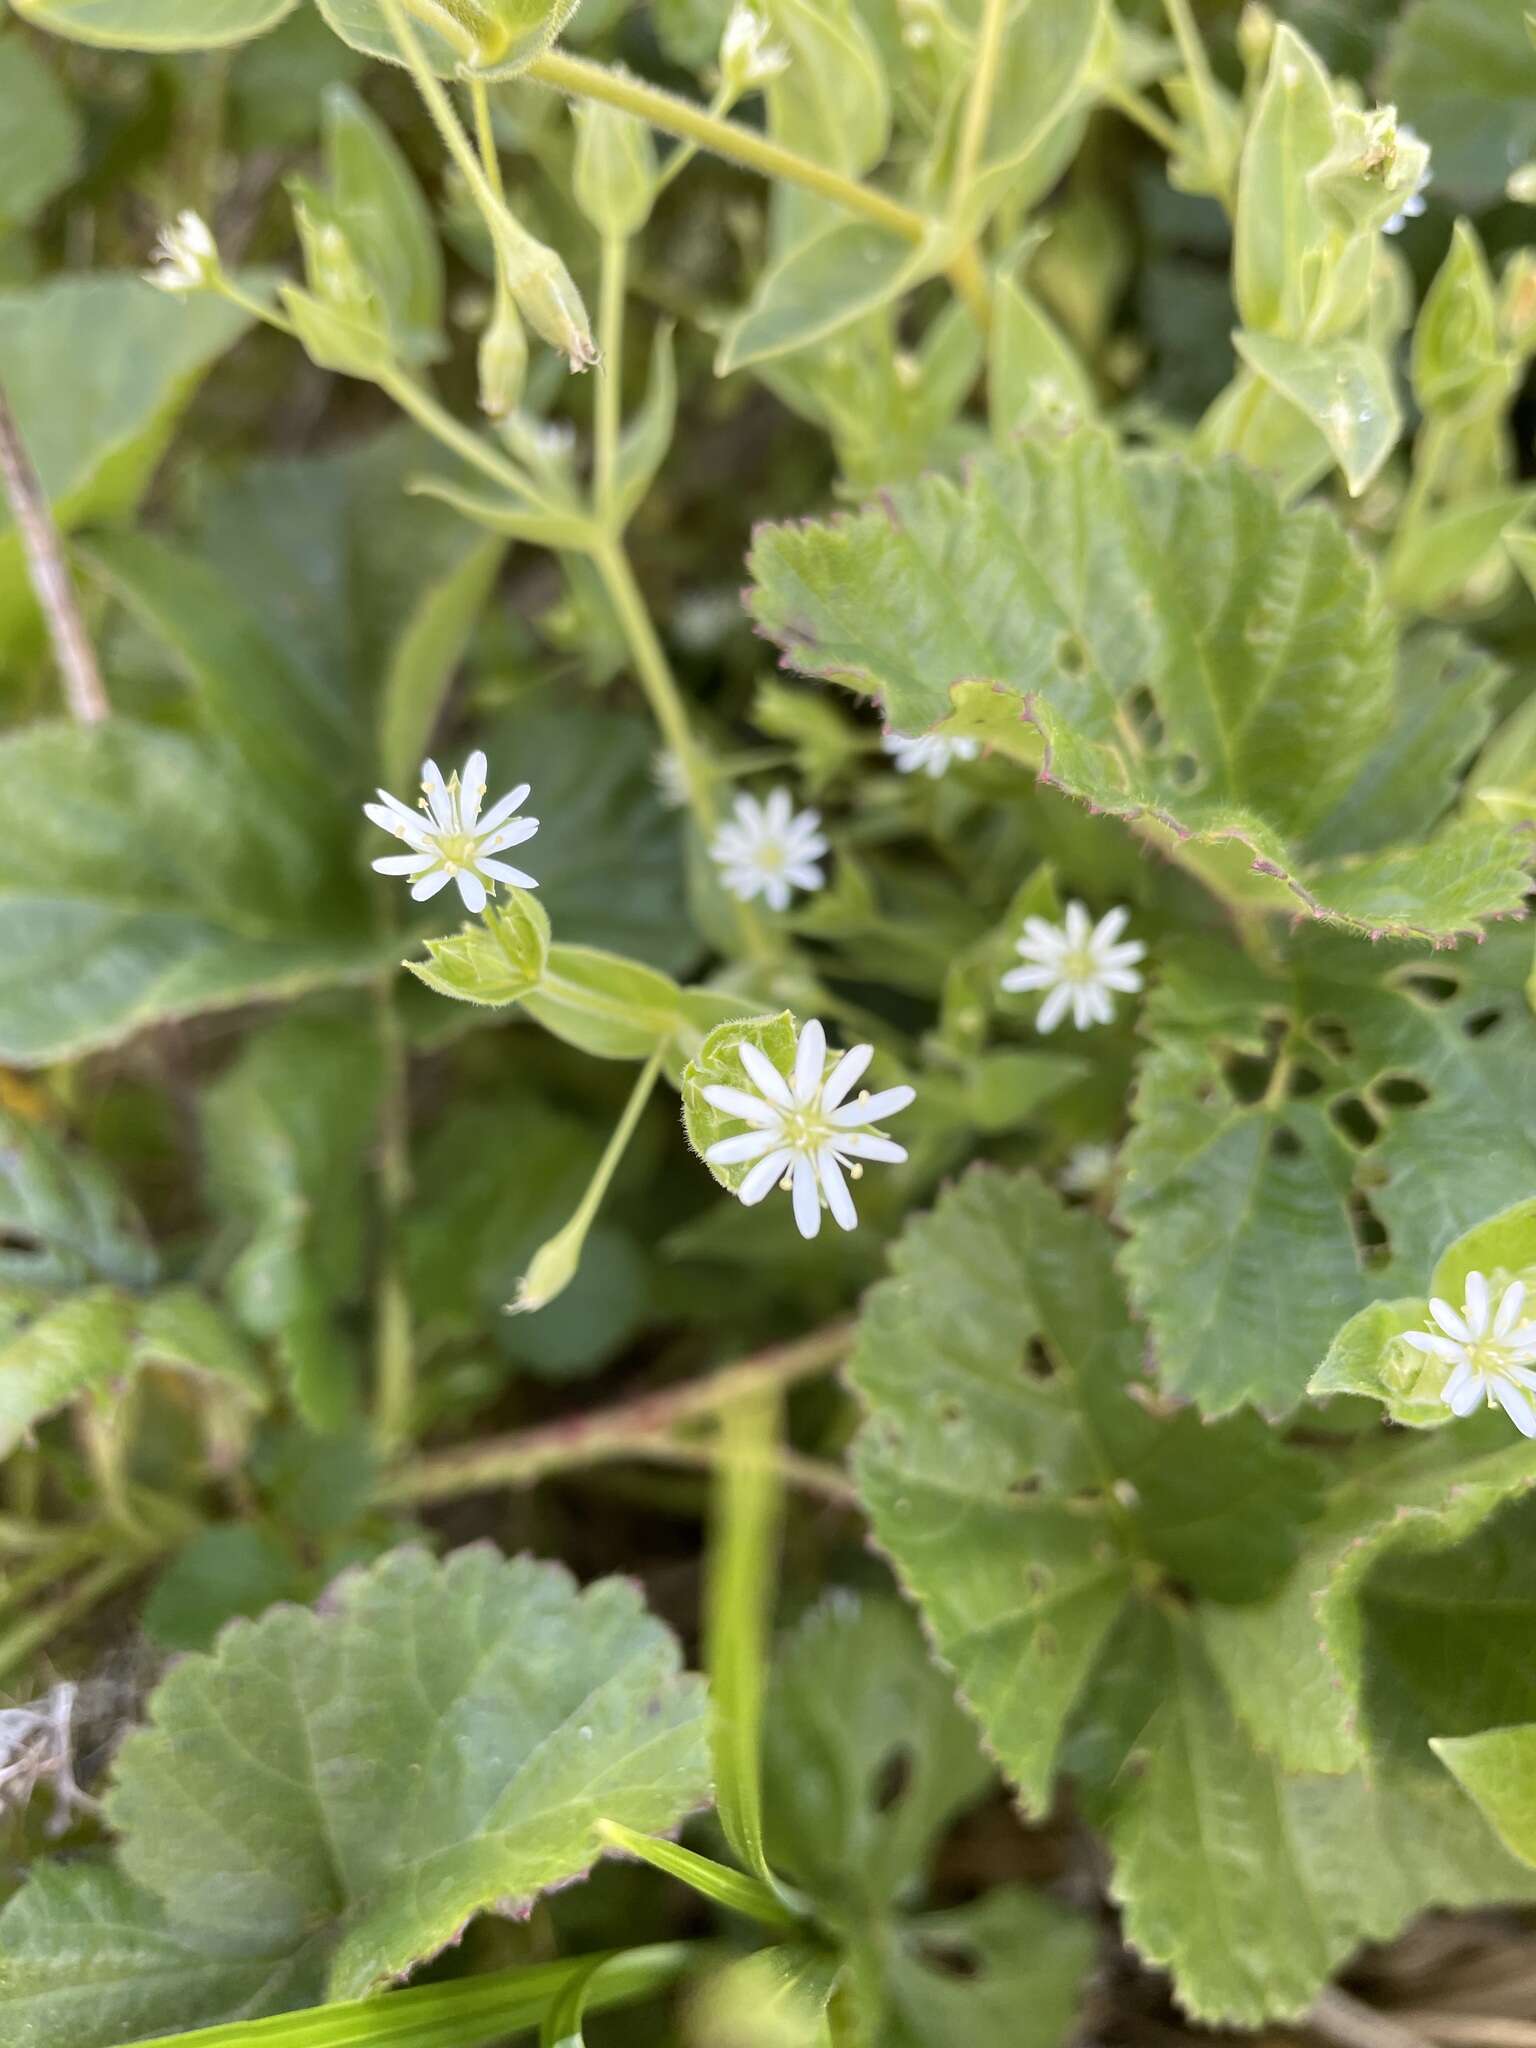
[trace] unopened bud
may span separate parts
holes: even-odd
[[[584,216],[603,234],[628,238],[638,232],[649,216],[656,192],[657,162],[649,127],[631,115],[592,101],[576,108],[576,143],[573,174],[573,195]]]
[[[525,321],[542,339],[565,354],[573,372],[593,367],[599,359],[583,300],[560,255],[520,229],[514,242],[503,249],[504,281]]]
[[[1260,80],[1267,68],[1276,28],[1275,17],[1269,6],[1262,4],[1262,0],[1248,0],[1239,19],[1236,30],[1236,43],[1241,60],[1250,79]]]
[[[515,411],[522,397],[528,364],[528,346],[522,322],[512,298],[498,289],[492,317],[482,335],[478,355],[479,405],[490,419],[500,421]]]
[[[534,1255],[519,1285],[515,1299],[507,1305],[507,1312],[514,1314],[535,1312],[546,1306],[566,1289],[577,1273],[590,1219],[578,1213],[565,1227],[544,1243]]]
[[[1511,172],[1506,182],[1506,195],[1513,202],[1526,205],[1536,205],[1536,159],[1521,165]]]

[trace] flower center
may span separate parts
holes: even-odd
[[[450,834],[435,834],[438,852],[444,863],[452,870],[470,870],[475,864],[477,842],[473,835],[464,833]]]
[[[757,848],[756,857],[758,867],[764,872],[777,872],[785,866],[785,850],[781,843],[773,841],[762,841]]]
[[[1098,977],[1098,964],[1092,952],[1085,947],[1071,949],[1062,956],[1060,971],[1063,979],[1069,982],[1081,984],[1095,981]]]
[[[829,1142],[833,1135],[832,1129],[823,1118],[818,1106],[792,1110],[784,1113],[782,1128],[782,1142],[798,1151],[814,1152]]]

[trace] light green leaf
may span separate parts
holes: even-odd
[[[595,1823],[609,1813],[646,1832],[671,1828],[704,1796],[701,1690],[679,1672],[677,1645],[626,1581],[603,1580],[578,1593],[564,1570],[475,1548],[438,1565],[421,1552],[402,1551],[339,1583],[325,1615],[287,1608],[225,1632],[215,1656],[185,1659],[156,1690],[149,1724],[120,1749],[108,1803],[127,1875],[162,1900],[173,1922],[210,1940],[236,1926],[244,1943],[277,1953],[321,1955],[329,1995],[362,1996],[434,1953],[480,1910],[512,1911],[582,1872],[601,1849]]]
[[[640,407],[624,424],[619,440],[615,465],[613,516],[621,530],[629,522],[645,498],[670,449],[673,437],[676,411],[676,369],[671,323],[661,322],[654,333],[647,391]]]
[[[856,1475],[879,1541],[922,1606],[932,1637],[1030,1810],[1047,1804],[1063,1730],[1134,1587],[1152,1569],[1218,1600],[1255,1600],[1274,1587],[1296,1554],[1300,1525],[1317,1509],[1315,1469],[1249,1415],[1211,1430],[1190,1411],[1160,1419],[1135,1399],[1144,1345],[1119,1299],[1105,1228],[1083,1211],[1067,1212],[1036,1180],[975,1171],[907,1230],[891,1255],[895,1274],[867,1297],[850,1374],[868,1415],[855,1450]]]
[[[781,1073],[788,1074],[793,1068],[798,1036],[796,1020],[788,1010],[770,1016],[738,1017],[711,1028],[685,1070],[682,1085],[683,1124],[690,1144],[720,1185],[734,1194],[751,1166],[718,1165],[706,1161],[708,1150],[721,1138],[735,1133],[740,1121],[706,1101],[705,1088],[720,1085],[751,1090],[751,1082],[742,1065],[738,1050],[743,1043],[757,1047]]]
[[[552,944],[540,986],[523,997],[523,1006],[534,1019],[557,1038],[599,1058],[643,1059],[677,1030],[682,1014],[680,989],[669,978],[641,964],[595,948]]]
[[[1121,1264],[1153,1331],[1162,1382],[1218,1413],[1246,1400],[1283,1412],[1294,1404],[1350,1309],[1423,1292],[1434,1262],[1460,1230],[1528,1192],[1536,1176],[1536,1123],[1521,1114],[1520,1074],[1536,1046],[1536,1027],[1520,996],[1527,948],[1504,932],[1453,963],[1411,954],[1367,957],[1321,935],[1295,947],[1284,980],[1270,980],[1229,947],[1167,946],[1146,1019],[1155,1047],[1144,1062],[1134,1106],[1135,1128],[1122,1157],[1121,1217],[1130,1231]],[[1295,1288],[1287,1261],[1299,1233],[1308,1243],[1308,1284]]]
[[[703,1982],[690,2006],[688,2039],[692,2048],[707,2048],[714,2042],[731,2042],[735,2048],[839,2048],[829,2027],[828,2012],[842,1976],[841,1958],[817,1942],[802,1940],[759,1949],[728,1963]]]
[[[967,2048],[1054,2048],[1071,2036],[1096,1944],[1090,1922],[1024,1885],[998,1884],[968,1904],[906,1918],[883,1932],[877,1963],[884,1994],[878,2036],[880,2048],[929,2048],[939,2042],[964,2042]]]
[[[1536,1725],[1492,1729],[1466,1736],[1436,1738],[1431,1745],[1453,1776],[1484,1813],[1506,1846],[1526,1863],[1536,1863]]]
[[[45,57],[18,33],[0,36],[0,221],[11,227],[25,226],[76,174],[83,138],[83,125],[74,104]]]
[[[433,217],[410,166],[388,130],[348,86],[333,85],[323,99],[323,151],[330,196],[347,237],[380,298],[396,350],[405,361],[430,362],[443,352],[443,257]]]
[[[417,778],[454,675],[497,580],[506,549],[498,539],[477,540],[456,564],[427,586],[396,643],[384,679],[378,717],[378,750],[386,787],[409,787]]]
[[[1503,597],[1513,580],[1506,530],[1529,515],[1536,503],[1536,489],[1515,487],[1481,492],[1432,511],[1397,532],[1387,558],[1385,590],[1398,609],[1430,615],[1480,612]]]
[[[979,1799],[993,1778],[972,1726],[955,1703],[952,1683],[933,1661],[912,1618],[894,1600],[834,1590],[813,1607],[785,1640],[777,1657],[767,1705],[763,1767],[768,1854],[772,1865],[815,1900],[827,1924],[851,1930],[879,1919],[925,1876],[930,1856],[947,1824]]]
[[[576,143],[572,172],[572,195],[583,214],[600,235],[627,238],[636,235],[646,224],[655,197],[658,166],[652,134],[644,122],[603,103],[588,100],[575,106]]]
[[[750,305],[724,331],[714,367],[718,376],[821,342],[904,293],[943,264],[938,249],[912,243],[866,223],[842,220],[823,227],[765,268],[757,282]]]
[[[849,0],[766,0],[763,9],[772,30],[772,42],[790,52],[790,67],[765,88],[770,131],[779,142],[854,178],[871,168],[885,153],[892,123],[889,90],[879,51],[859,9]]]
[[[1536,56],[1519,7],[1504,0],[1415,0],[1397,19],[1381,89],[1431,146],[1435,185],[1471,208],[1498,203],[1511,167],[1536,154]]]
[[[413,18],[412,25],[430,65],[442,77],[469,75],[491,80],[513,78],[549,47],[576,9],[579,0],[456,0],[437,9],[444,21],[441,31]],[[323,17],[342,40],[368,56],[399,64],[404,62],[378,0],[317,0]]]
[[[1308,296],[1316,288],[1318,259],[1329,225],[1312,194],[1310,174],[1326,159],[1334,144],[1334,98],[1328,75],[1306,42],[1283,22],[1276,30],[1265,81],[1251,119],[1240,162],[1234,229],[1234,291],[1243,326],[1250,332],[1300,336],[1309,307]]]
[[[49,1290],[72,1288],[97,1280],[132,1287],[144,1286],[156,1276],[157,1260],[144,1226],[131,1201],[108,1170],[87,1151],[68,1147],[46,1129],[0,1108],[0,1281]]]
[[[1375,933],[1441,935],[1516,906],[1523,893],[1518,844],[1510,835],[1479,831],[1370,860],[1316,867],[1307,858],[1308,835],[1329,816],[1394,718],[1393,635],[1368,566],[1322,506],[1286,511],[1268,486],[1231,464],[1194,467],[1167,456],[1122,456],[1105,433],[1087,429],[1052,447],[1031,443],[976,459],[961,486],[937,476],[886,491],[879,506],[833,522],[761,529],[751,556],[753,614],[796,667],[878,697],[897,730],[972,732],[1094,806],[1137,822],[1224,894],[1294,909]]]
[[[1469,221],[1457,221],[1449,250],[1426,293],[1413,336],[1411,375],[1415,395],[1423,412],[1456,412],[1497,407],[1507,398],[1517,370],[1513,359],[1506,363],[1500,343],[1497,303],[1493,278],[1479,237]]]
[[[684,1884],[717,1906],[783,1932],[793,1930],[797,1922],[767,1882],[701,1855],[673,1841],[648,1836],[608,1819],[597,1823],[598,1837],[607,1845],[644,1862]]]
[[[176,302],[130,275],[66,275],[35,287],[0,294],[0,378],[60,528],[119,521],[136,505],[170,439],[175,422],[207,368],[246,330],[251,316],[210,294]],[[37,616],[9,511],[0,508],[0,644]]]
[[[249,1038],[236,1061],[200,1097],[211,1199],[225,1227],[225,1294],[250,1334],[275,1342],[300,1408],[313,1428],[337,1430],[350,1414],[353,1364],[342,1331],[343,1316],[362,1293],[369,1214],[366,1188],[369,1156],[376,1137],[382,1076],[380,1046],[359,1012],[349,1009],[330,1016],[290,1015]]]
[[[514,495],[510,490],[493,497],[438,478],[422,477],[410,486],[414,494],[450,507],[460,517],[506,537],[557,550],[566,549],[579,552],[589,544],[592,532],[590,521],[576,505],[551,509],[542,502]]]
[[[1358,497],[1378,474],[1402,432],[1403,418],[1390,363],[1382,350],[1362,340],[1336,340],[1324,343],[1294,342],[1279,336],[1239,331],[1232,337],[1239,356],[1271,387],[1303,413],[1320,432],[1345,479],[1350,495]]]
[[[1065,418],[1092,420],[1098,408],[1089,376],[1068,339],[1035,298],[1014,280],[999,277],[994,291],[993,321],[988,358],[988,413],[993,440],[1003,447],[1020,428],[1042,421],[1056,427]]]
[[[776,1884],[764,1847],[762,1741],[769,1637],[777,1578],[783,1493],[776,1462],[781,1422],[778,1395],[762,1393],[730,1405],[719,1419],[720,1462],[714,1493],[705,1593],[706,1664],[711,1694],[711,1743],[716,1806],[725,1837],[740,1863],[771,1892]]]
[[[36,26],[77,41],[114,48],[159,51],[204,49],[242,42],[266,32],[291,12],[298,0],[12,0],[18,15]]]
[[[359,883],[350,875],[318,872],[313,840],[274,810],[259,786],[233,776],[202,742],[118,718],[95,728],[38,725],[0,740],[0,773],[9,792],[8,828],[0,852],[0,1054],[19,1063],[42,1062],[117,1043],[149,1023],[363,978],[390,958],[362,920]]]

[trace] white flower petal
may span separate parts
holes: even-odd
[[[488,762],[484,752],[477,749],[467,759],[462,777],[461,816],[463,827],[466,832],[474,831],[486,789]]]
[[[1433,1319],[1446,1334],[1464,1344],[1471,1344],[1474,1340],[1470,1330],[1460,1315],[1441,1299],[1435,1297],[1429,1301],[1429,1312]]]
[[[915,1098],[915,1089],[908,1084],[900,1084],[848,1103],[830,1113],[828,1122],[840,1130],[877,1123],[909,1106]]]
[[[474,872],[460,870],[454,878],[464,905],[473,914],[479,914],[484,908],[487,901],[487,892],[483,883]]]
[[[1000,986],[1005,992],[1014,993],[1030,992],[1053,986],[1059,981],[1059,968],[1054,965],[1030,965],[1010,969],[1001,976]]]
[[[1132,968],[1110,968],[1100,972],[1097,985],[1102,989],[1128,994],[1138,993],[1143,988],[1143,977]]]
[[[1489,1291],[1486,1277],[1480,1272],[1475,1271],[1468,1274],[1465,1286],[1464,1317],[1475,1340],[1487,1335],[1489,1320]]]
[[[524,782],[505,795],[479,820],[478,829],[482,834],[493,832],[518,810],[531,792],[531,784]]]
[[[770,1129],[760,1129],[717,1140],[703,1155],[707,1163],[718,1165],[741,1164],[758,1159],[774,1145],[776,1133]]]
[[[823,1087],[821,1100],[823,1111],[830,1113],[842,1103],[850,1090],[862,1076],[873,1057],[874,1047],[868,1044],[859,1044],[844,1053],[832,1068]]]
[[[1536,1439],[1536,1412],[1527,1396],[1509,1380],[1495,1373],[1491,1379],[1490,1385],[1493,1396],[1523,1436]]]
[[[794,1099],[788,1082],[760,1048],[745,1039],[738,1044],[737,1051],[742,1065],[752,1083],[766,1100],[786,1110],[795,1108]]]
[[[1082,948],[1091,940],[1092,926],[1085,904],[1075,899],[1066,906],[1063,925],[1068,947],[1074,950]]]
[[[1527,1289],[1524,1281],[1516,1280],[1505,1289],[1492,1328],[1492,1334],[1501,1338],[1509,1336],[1516,1324],[1523,1308]]]
[[[539,887],[536,878],[517,867],[500,861],[480,856],[476,862],[476,870],[479,874],[521,889],[530,890]]]
[[[1093,951],[1100,954],[1115,941],[1129,920],[1129,910],[1123,906],[1114,906],[1100,919],[1092,934]]]
[[[1448,1364],[1454,1365],[1464,1362],[1464,1347],[1439,1333],[1406,1332],[1403,1341],[1419,1352],[1435,1357]]]
[[[432,853],[421,853],[385,856],[375,860],[371,864],[375,872],[391,875],[415,875],[434,865],[435,857]]]
[[[816,1096],[825,1073],[826,1043],[824,1028],[818,1020],[811,1019],[804,1024],[800,1032],[791,1082],[791,1093],[797,1105],[807,1108]]]
[[[1025,939],[1034,947],[1054,955],[1059,955],[1069,949],[1066,936],[1061,929],[1036,915],[1026,918],[1023,929],[1023,938],[1018,945],[1018,950],[1023,953]]]
[[[819,1156],[818,1167],[821,1186],[833,1218],[844,1231],[852,1231],[857,1225],[857,1211],[835,1156],[825,1149]]]
[[[1440,1400],[1456,1412],[1471,1412],[1456,1410],[1456,1403],[1462,1398],[1469,1381],[1477,1381],[1478,1385],[1474,1389],[1472,1401],[1474,1407],[1479,1396],[1481,1376],[1476,1373],[1468,1361],[1464,1358],[1459,1360],[1441,1390]]]
[[[790,1166],[794,1156],[788,1149],[780,1149],[770,1154],[751,1168],[737,1191],[737,1197],[745,1206],[752,1206],[762,1201],[775,1186]]]
[[[821,1218],[821,1207],[816,1169],[811,1159],[803,1153],[795,1158],[792,1173],[792,1196],[794,1219],[803,1238],[812,1239],[819,1233]]]
[[[846,1134],[839,1132],[835,1138],[836,1150],[843,1156],[885,1163],[898,1164],[906,1161],[908,1154],[904,1147],[886,1138],[865,1132]]]
[[[1045,997],[1036,1020],[1036,1028],[1042,1034],[1048,1034],[1054,1030],[1072,1003],[1072,989],[1069,984],[1058,983]]]
[[[1446,1403],[1458,1417],[1465,1418],[1474,1412],[1483,1400],[1485,1388],[1484,1375],[1472,1369],[1469,1364],[1466,1379],[1457,1386],[1454,1398],[1449,1398],[1449,1383],[1445,1394]],[[1452,1375],[1454,1381],[1460,1375]]]
[[[506,850],[535,836],[539,829],[539,819],[530,817],[509,822],[484,835],[478,842],[476,850],[479,855],[492,854]]]
[[[453,807],[440,770],[434,760],[428,760],[423,764],[422,785],[430,810],[439,830],[450,833],[454,828]]]
[[[702,1090],[705,1101],[726,1114],[751,1123],[761,1128],[776,1128],[782,1121],[782,1109],[742,1090],[723,1084],[711,1084]]]
[[[782,874],[774,874],[762,878],[761,887],[768,907],[777,914],[787,910],[791,901],[792,889],[789,880]]]
[[[410,891],[412,898],[417,901],[429,900],[448,884],[452,878],[451,871],[443,867],[430,872],[414,883]]]

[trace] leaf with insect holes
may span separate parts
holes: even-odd
[[[1397,718],[1394,635],[1368,563],[1325,507],[1286,508],[1269,485],[1234,464],[1194,465],[1167,454],[1122,455],[1105,432],[1088,428],[1050,445],[1031,443],[976,457],[962,485],[937,475],[886,490],[877,506],[829,521],[759,529],[751,555],[752,613],[792,666],[879,698],[895,729],[972,734],[1097,808],[1138,823],[1193,866],[1227,874],[1223,889],[1375,934],[1446,936],[1518,907],[1524,888],[1522,841],[1496,825],[1451,826],[1427,843],[1319,860],[1310,845]]]
[[[1192,1411],[1161,1417],[1144,1405],[1143,1342],[1121,1301],[1106,1228],[1084,1212],[1068,1212],[1037,1180],[976,1170],[908,1229],[892,1252],[893,1276],[868,1296],[850,1372],[868,1415],[856,1445],[856,1473],[878,1537],[924,1608],[934,1639],[1031,1809],[1047,1802],[1064,1725],[1146,1562],[1218,1601],[1258,1599],[1285,1575],[1317,1500],[1315,1466],[1247,1415],[1210,1430]]]
[[[1281,976],[1272,979],[1228,945],[1194,941],[1165,946],[1144,1023],[1152,1040],[1133,1100],[1134,1131],[1121,1157],[1120,1218],[1130,1233],[1120,1263],[1151,1332],[1162,1384],[1219,1414],[1247,1400],[1279,1413],[1294,1406],[1350,1311],[1424,1293],[1434,1263],[1457,1235],[1536,1185],[1536,1108],[1524,1079],[1536,1049],[1536,1026],[1520,992],[1529,966],[1529,939],[1504,930],[1454,957],[1355,947],[1332,935],[1299,933]],[[1296,1285],[1295,1246],[1306,1243],[1306,1285]]]
[[[1044,1805],[1058,1767],[1074,1772],[1086,1813],[1105,1827],[1116,1864],[1111,1885],[1134,1945],[1173,1970],[1178,1997],[1196,2017],[1248,2025],[1301,2010],[1359,1941],[1389,1933],[1424,1904],[1525,1896],[1525,1880],[1441,1779],[1386,1757],[1379,1779],[1353,1767],[1357,1751],[1330,1754],[1325,1775],[1288,1768],[1317,1700],[1310,1659],[1299,1661],[1308,1685],[1276,1684],[1265,1696],[1271,1719],[1257,1732],[1206,1635],[1273,1611],[1307,1570],[1321,1529],[1320,1468],[1249,1415],[1214,1425],[1160,1409],[1142,1377],[1142,1341],[1117,1292],[1106,1229],[1083,1211],[1065,1211],[1034,1179],[976,1172],[909,1228],[893,1252],[894,1275],[868,1296],[850,1372],[866,1413],[854,1466],[876,1536],[911,1593],[998,1761],[1033,1809]]]
[[[706,1796],[703,1688],[680,1671],[676,1640],[646,1613],[631,1581],[605,1579],[580,1592],[563,1569],[477,1547],[440,1563],[406,1549],[336,1583],[324,1613],[285,1607],[226,1629],[214,1653],[179,1662],[153,1695],[149,1723],[121,1747],[107,1804],[127,1876],[160,1901],[175,1930],[216,1950],[222,1942],[300,1966],[334,1998],[357,1997],[403,1975],[454,1939],[477,1912],[524,1912],[540,1894],[583,1873],[601,1851],[595,1823],[608,1816],[646,1833],[670,1830]]]

